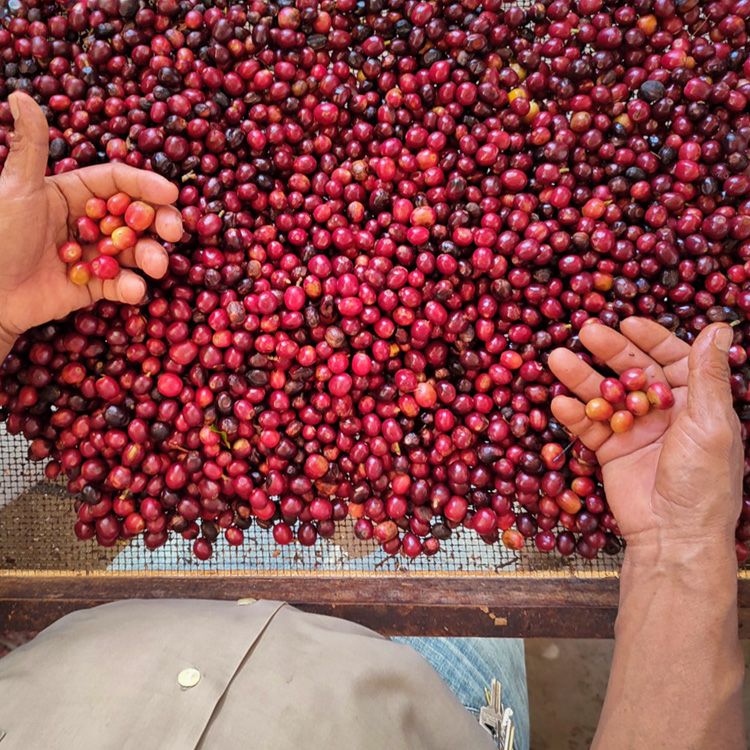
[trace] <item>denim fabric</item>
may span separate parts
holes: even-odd
[[[515,728],[515,750],[529,750],[529,714],[525,662],[524,644],[522,639],[398,637],[394,640],[411,646],[429,662],[465,707],[477,714],[481,706],[486,705],[485,692],[489,687],[493,677],[501,683],[503,705],[513,709]]]

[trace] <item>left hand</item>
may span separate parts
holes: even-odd
[[[48,154],[49,130],[44,114],[35,101],[25,94],[17,92],[8,97],[15,124],[10,151],[0,178],[0,339],[8,343],[30,328],[64,316],[104,298],[131,305],[141,303],[146,292],[146,280],[132,270],[123,270],[115,279],[103,281],[93,278],[87,286],[76,286],[68,280],[66,266],[57,255],[57,247],[72,237],[75,220],[84,214],[85,202],[93,196],[107,198],[120,191],[153,204],[157,209],[154,229],[162,240],[176,243],[183,234],[180,213],[171,204],[178,198],[178,188],[159,175],[120,164],[97,165],[45,178]],[[167,250],[154,239],[142,238],[132,251],[127,251],[117,258],[125,266],[139,269],[152,278],[162,278],[169,267]],[[93,247],[84,247],[84,258],[89,259],[94,255]]]
[[[631,431],[615,435],[606,422],[592,422],[585,414],[584,402],[600,395],[601,374],[568,349],[557,349],[550,354],[549,365],[554,373],[578,398],[559,396],[552,401],[553,415],[598,456],[608,502],[628,545],[628,555],[641,554],[648,560],[664,559],[667,552],[681,558],[695,550],[702,550],[705,539],[734,559],[734,532],[742,497],[743,453],[739,419],[733,409],[727,355],[732,339],[732,331],[726,324],[714,324],[703,330],[691,347],[654,322],[634,317],[622,321],[619,332],[600,324],[583,327],[578,335],[586,348],[616,374],[632,367],[644,368],[650,382],[661,381],[670,385],[676,403],[669,410],[653,410],[637,419]]]

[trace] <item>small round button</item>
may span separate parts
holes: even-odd
[[[201,678],[201,673],[196,669],[191,667],[183,670],[178,674],[177,681],[181,688],[188,689],[197,685]]]

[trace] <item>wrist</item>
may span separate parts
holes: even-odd
[[[728,558],[736,562],[735,541],[736,515],[724,522],[716,517],[713,523],[687,517],[684,524],[671,524],[659,525],[634,533],[626,535],[626,559],[630,559],[635,565],[643,567],[683,567],[699,563],[706,558]],[[733,504],[726,502],[727,508]]]
[[[691,589],[709,588],[714,590],[726,587],[736,588],[737,564],[733,534],[722,534],[710,535],[702,542],[686,538],[676,538],[666,534],[654,535],[647,541],[641,539],[627,546],[623,564],[622,581],[626,588],[634,582],[640,585],[645,581],[667,583],[671,586],[680,586]]]

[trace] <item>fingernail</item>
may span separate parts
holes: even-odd
[[[18,106],[17,99],[15,96],[11,96],[8,101],[12,115],[14,120],[17,120],[20,114],[20,110]]]
[[[722,327],[715,333],[714,340],[715,346],[722,352],[728,352],[733,340],[733,332],[731,328],[726,327]]]

